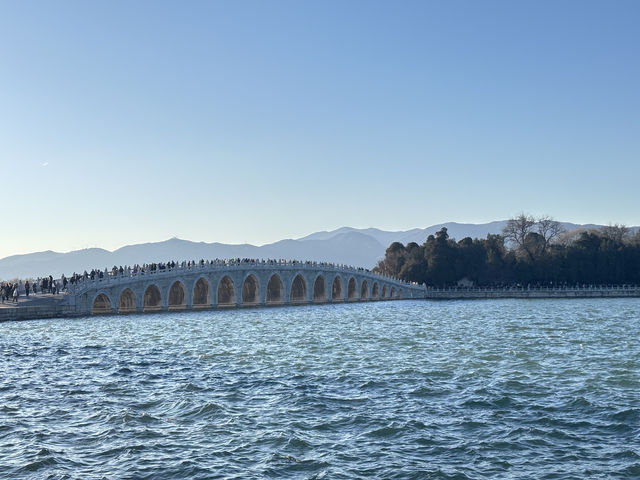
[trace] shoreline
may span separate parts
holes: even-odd
[[[542,289],[511,288],[507,289],[471,288],[427,289],[424,298],[406,298],[401,300],[476,300],[509,299],[581,299],[604,298],[640,298],[640,287],[622,287],[590,288],[556,289]],[[18,305],[8,303],[0,304],[0,322],[21,321],[55,318],[73,318],[93,315],[78,311],[75,304],[68,302],[70,294],[59,294],[57,295],[43,295],[36,297],[30,297],[27,301],[23,296],[19,301]],[[218,306],[212,306],[208,308],[200,308],[160,309],[155,311],[145,312],[111,313],[107,315],[122,315],[184,311],[219,310],[250,308],[268,308],[272,305],[252,304],[254,305]],[[319,303],[285,304],[272,306],[295,306],[332,304],[333,303]],[[387,300],[370,300],[363,302],[337,302],[333,304],[341,304],[386,302]]]
[[[427,288],[425,295],[425,299],[494,299],[517,298],[545,299],[564,298],[570,299],[577,298],[629,298],[640,297],[640,286],[613,286],[611,287],[585,287],[563,288],[525,288],[521,287],[501,288],[445,288],[441,289],[433,288]]]

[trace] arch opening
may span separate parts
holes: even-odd
[[[306,303],[307,299],[307,293],[306,284],[302,276],[299,273],[294,279],[292,283],[290,298],[290,303],[295,304]]]
[[[342,281],[340,277],[336,276],[333,281],[332,288],[332,301],[335,302],[340,302],[344,300],[342,285]]]
[[[397,294],[396,298],[398,299],[402,299],[402,290],[400,289],[399,288]]]
[[[154,311],[161,310],[162,306],[162,300],[160,292],[158,288],[154,285],[150,285],[146,290],[144,295],[143,304],[143,311]]]
[[[229,275],[222,278],[218,287],[218,306],[235,306],[236,302],[235,286]]]
[[[384,285],[382,291],[382,298],[384,299],[388,299],[388,289],[387,285]]]
[[[357,287],[355,279],[353,277],[349,280],[347,292],[347,296],[349,301],[353,301],[357,300]]]
[[[242,293],[242,305],[255,305],[259,303],[260,298],[258,281],[254,275],[249,275],[245,280],[243,284]]]
[[[121,314],[132,313],[137,312],[136,297],[132,290],[127,287],[121,294],[119,298],[118,305],[118,313]]]
[[[186,295],[185,290],[183,284],[179,281],[175,281],[172,285],[169,292],[169,300],[168,304],[169,308],[173,310],[182,309],[186,308]]]
[[[209,284],[207,280],[203,278],[199,278],[194,286],[193,295],[193,304],[194,308],[201,308],[206,307],[210,305],[210,297]]]
[[[361,287],[360,296],[360,300],[363,301],[367,301],[369,298],[368,284],[366,280],[363,280]]]
[[[314,283],[314,294],[313,301],[316,303],[323,303],[327,301],[327,298],[325,284],[325,280],[323,276],[319,275],[316,279]]]
[[[111,304],[109,297],[106,294],[100,293],[94,300],[92,307],[92,315],[98,315],[112,313]]]
[[[396,291],[394,287],[392,287],[391,290],[390,294],[390,298],[392,299],[396,298]]]
[[[373,285],[372,292],[372,300],[378,300],[379,298],[379,286],[377,282],[376,281]]]
[[[284,287],[283,283],[281,279],[278,274],[273,274],[270,279],[267,286],[266,304],[280,304],[284,303]]]

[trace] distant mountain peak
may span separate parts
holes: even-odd
[[[124,246],[112,252],[98,248],[90,248],[63,253],[48,251],[10,256],[0,260],[0,280],[51,275],[57,276],[97,268],[157,262],[225,258],[279,258],[301,260],[315,260],[371,268],[383,257],[386,249],[393,242],[422,244],[430,234],[434,234],[443,227],[447,227],[450,238],[460,240],[465,237],[486,238],[487,234],[501,233],[507,221],[503,220],[480,224],[468,224],[456,222],[443,223],[424,228],[416,228],[404,231],[385,231],[374,227],[364,228],[343,227],[330,231],[317,232],[298,239],[288,239],[260,246],[245,244],[232,245],[219,243],[196,242],[182,239],[176,236],[163,241]],[[563,227],[567,230],[582,228],[598,228],[598,225],[579,225],[563,222]],[[637,231],[638,227],[629,227],[633,231]]]

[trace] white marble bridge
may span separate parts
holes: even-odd
[[[253,261],[215,261],[210,263],[174,266],[170,268],[132,272],[128,270],[123,273],[105,274],[101,278],[85,279],[72,287],[69,297],[77,314],[141,313],[159,311],[308,304],[374,301],[425,298],[426,287],[375,274],[367,270],[315,262]]]

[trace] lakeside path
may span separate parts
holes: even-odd
[[[54,295],[46,293],[48,294],[39,294],[35,295],[31,294],[29,297],[22,295],[18,298],[18,303],[15,303],[11,300],[7,300],[0,304],[0,308],[6,308],[13,309],[23,307],[30,307],[51,305],[58,301],[62,300],[66,294],[58,294]]]

